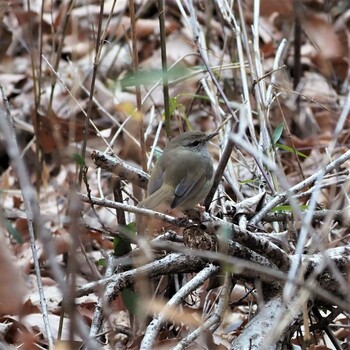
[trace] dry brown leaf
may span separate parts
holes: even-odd
[[[12,41],[12,31],[2,22],[1,21],[0,30],[0,61],[6,54],[6,52],[10,45]]]
[[[73,35],[68,35],[65,37],[64,54],[71,54],[74,59],[79,59],[84,57],[90,53],[93,49],[93,47],[89,42],[88,40],[83,40],[83,39],[76,36],[77,35],[71,34]]]
[[[198,327],[201,325],[202,321],[199,311],[195,309],[187,308],[180,309],[176,306],[167,306],[165,302],[159,298],[155,299],[155,298],[147,302],[143,299],[142,304],[138,306],[144,311],[142,312],[146,311],[153,315],[153,313],[157,314],[161,312],[166,320],[170,320],[175,323],[189,325],[193,327]]]
[[[39,136],[38,140],[41,146],[42,150],[46,153],[50,153],[57,148],[61,149],[67,146],[70,142],[75,141],[80,141],[84,139],[85,135],[85,122],[81,120],[76,119],[66,120],[55,115],[52,115],[50,118],[45,115],[41,115],[39,118],[40,123],[39,126]],[[89,128],[89,135],[92,136],[96,135],[96,132],[91,128]],[[35,117],[33,114],[33,123]]]
[[[28,241],[29,237],[28,226],[28,220],[25,218],[17,218],[14,223],[14,226],[15,228],[21,236],[21,237],[23,241],[24,242]]]
[[[29,329],[31,329],[35,332],[40,332],[44,337],[46,333],[42,313],[37,314],[31,314],[26,316],[21,320],[25,326]],[[50,314],[48,315],[50,327],[53,335],[57,335],[58,333],[60,322],[60,316]],[[61,340],[66,340],[70,339],[70,334],[69,329],[70,319],[64,318]],[[76,334],[74,336],[74,340],[79,341],[82,339]]]
[[[321,147],[325,147],[329,145],[329,144],[332,139],[332,134],[330,133],[324,133],[321,135],[314,135],[304,138],[306,139],[301,139],[294,135],[291,135],[290,141],[291,139],[292,143],[287,140],[286,144],[290,147],[295,147],[296,150],[298,150],[307,156],[309,156],[314,147],[315,148],[319,151]]]
[[[301,85],[302,86],[301,93],[303,95],[310,99],[314,100],[321,104],[336,105],[338,97],[337,93],[330,84],[324,76],[318,73],[314,72],[305,72],[304,77],[302,80]]]
[[[293,18],[293,0],[287,0],[283,1],[277,0],[261,0],[260,3],[260,12],[262,16],[269,16],[275,13],[277,13],[281,16],[291,19]],[[247,0],[249,1],[245,1],[248,5],[251,10],[253,10],[254,6],[254,0]]]
[[[143,19],[141,18],[136,21],[136,34],[138,39],[143,39],[147,38],[151,35],[159,32],[159,23],[158,19]],[[125,35],[126,31],[130,29],[130,18],[124,15],[121,19],[117,18],[112,19],[111,24],[108,29],[109,33],[117,37],[121,37]],[[179,29],[179,23],[175,21],[171,20],[166,20],[165,23],[166,35],[174,31]]]
[[[332,348],[330,348],[324,345],[317,345],[313,344],[311,345],[310,345],[308,349],[313,350],[332,350]]]
[[[4,73],[0,74],[0,80],[5,90],[5,93],[7,96],[12,94],[15,92],[16,88],[17,85],[22,82],[27,78],[25,74],[19,74]],[[6,65],[2,68],[7,69],[11,68]]]
[[[324,58],[329,59],[341,56],[343,52],[339,39],[335,31],[333,24],[328,21],[325,17],[318,14],[312,13],[308,13],[305,17],[302,24],[305,31],[313,43],[316,44],[321,53]]]
[[[16,255],[22,270],[24,274],[29,274],[33,267],[33,261],[32,252],[30,244],[30,242],[26,242],[17,246],[15,249],[15,253]],[[42,250],[39,243],[39,245],[37,251],[38,256],[39,260],[41,259],[42,255]]]
[[[72,244],[72,240],[71,235],[63,228],[61,228],[54,232],[53,237],[54,242],[57,255],[62,255],[60,254],[68,253],[70,248]]]
[[[327,110],[321,110],[315,112],[314,117],[316,121],[319,128],[319,133],[321,134],[325,132],[332,132],[338,120],[339,116],[334,112]]]
[[[303,29],[310,39],[312,44],[316,46],[316,52],[311,60],[318,66],[322,73],[330,77],[334,70],[337,74],[345,79],[349,62],[348,61],[349,50],[348,45],[348,39],[344,30],[337,32],[333,23],[330,22],[325,14],[317,14],[313,12],[309,12],[303,19],[302,23]]]
[[[0,254],[1,258],[0,271],[0,314],[10,314],[14,315],[19,313],[21,311],[26,293],[26,285],[21,271],[16,263],[16,259],[12,254],[9,246],[5,238],[5,232],[1,230],[0,239]]]
[[[243,287],[242,285],[236,284],[231,294],[230,298],[230,302],[234,302],[243,298],[244,297],[246,298],[241,302],[244,303],[253,302],[255,299],[251,293],[247,295],[247,288]]]

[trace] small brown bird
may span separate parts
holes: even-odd
[[[170,140],[156,164],[151,174],[147,190],[147,197],[144,201],[140,202],[139,207],[143,207],[149,209],[154,209],[161,206],[183,210],[191,209],[197,204],[204,200],[209,192],[213,182],[213,163],[207,148],[207,142],[218,134],[218,131],[208,135],[203,132],[186,132]]]

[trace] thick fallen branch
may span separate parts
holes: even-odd
[[[266,236],[263,237],[247,230],[243,230],[237,225],[228,223],[222,220],[208,216],[203,218],[203,225],[206,226],[209,231],[215,234],[218,232],[225,232],[236,241],[246,246],[269,259],[283,271],[287,270],[289,266],[289,255],[275,244],[266,239]],[[101,199],[94,197],[89,198],[87,195],[79,195],[82,201],[104,206],[112,208],[116,208],[143,215],[156,218],[179,227],[187,227],[194,224],[192,221],[185,218],[177,218],[161,213],[146,209],[111,201],[106,199]]]
[[[146,189],[148,183],[149,175],[143,171],[130,165],[115,157],[96,150],[92,152],[91,157],[95,165],[120,177],[121,179],[129,181],[134,184],[135,184],[144,189]]]
[[[233,342],[232,349],[243,349],[252,337],[259,341],[253,341],[260,346],[272,330],[276,331],[276,323],[278,323],[281,336],[277,339],[283,339],[282,333],[288,328],[291,321],[299,318],[302,306],[305,300],[325,300],[333,304],[337,304],[344,310],[349,311],[349,304],[340,298],[347,298],[348,294],[347,289],[342,288],[350,263],[350,247],[329,249],[321,253],[303,256],[305,279],[291,281],[299,287],[299,293],[286,307],[282,301],[282,292],[275,297],[271,298],[252,321],[248,323],[241,335]],[[186,249],[174,244],[179,249],[183,248],[187,254],[171,253],[159,260],[153,261],[143,266],[119,273],[92,283],[87,284],[78,290],[77,297],[86,294],[103,285],[108,285],[108,291],[100,304],[101,310],[97,310],[94,326],[96,333],[102,326],[103,317],[101,312],[123,289],[128,287],[138,280],[139,276],[146,275],[153,277],[178,273],[199,272],[199,274],[182,287],[169,303],[168,307],[179,304],[188,293],[195,290],[214,271],[218,270],[218,265],[207,265],[207,260],[194,255],[202,251]],[[260,273],[262,267],[259,262],[263,262],[264,258],[232,241],[227,253],[241,257],[241,259],[226,256],[226,265],[232,259],[232,272],[242,280],[251,281],[259,279],[263,282],[275,285],[280,285],[279,290],[288,276],[278,271],[277,267],[272,265],[264,267],[265,273]],[[188,345],[202,332],[221,322],[220,315],[213,312],[205,322],[190,332],[183,345]],[[144,342],[145,349],[149,343],[154,343],[159,325],[167,313],[163,312],[154,319],[146,332],[147,337]],[[331,276],[328,269],[322,269],[326,260],[327,266],[333,264],[338,271],[338,278]],[[281,277],[273,279],[265,278],[269,271],[274,271],[275,275]],[[218,252],[203,252],[202,253],[212,253],[212,256],[222,256]],[[119,258],[111,265],[118,266]],[[247,269],[247,263],[251,264],[251,269]],[[253,271],[254,265],[258,271]],[[157,241],[153,243],[161,244]]]
[[[282,296],[279,294],[267,302],[258,313],[245,327],[241,333],[231,344],[231,350],[262,349],[276,349],[276,345],[267,342],[266,340],[275,329],[276,323],[276,319],[280,314],[282,312],[287,313],[292,311],[295,321],[300,317],[300,310],[291,308],[291,305],[284,305]]]

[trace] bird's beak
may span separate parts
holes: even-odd
[[[212,133],[207,135],[205,139],[205,141],[208,141],[213,138],[219,134],[218,130],[217,132]]]

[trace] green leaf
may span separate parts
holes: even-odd
[[[140,71],[135,74],[131,73],[126,75],[120,82],[122,89],[130,86],[141,85],[151,85],[156,83],[163,78],[164,74],[162,69],[155,69],[151,70],[145,71]],[[171,81],[179,78],[183,78],[189,75],[189,74],[194,71],[184,67],[176,66],[178,67],[171,68],[167,73],[167,77],[169,81]]]
[[[279,205],[281,206],[277,206],[272,209],[273,212],[277,212],[286,211],[292,212],[292,206],[288,205]],[[300,205],[299,208],[300,210],[304,210],[308,209],[308,206],[306,205]]]
[[[136,222],[131,222],[125,226],[124,229],[125,229],[129,232],[126,232],[134,235],[136,235]]]
[[[224,264],[222,268],[223,271],[226,272],[238,274],[242,273],[244,269],[243,267],[233,264]]]
[[[303,153],[296,150],[291,147],[287,146],[282,144],[276,143],[276,147],[284,150],[291,153],[296,154],[301,157],[306,158],[308,158],[308,156],[304,154]]]
[[[248,179],[250,180],[244,180],[238,182],[242,185],[256,182],[256,179]]]
[[[84,158],[82,158],[80,154],[76,153],[73,154],[73,159],[76,163],[77,165],[82,166],[86,166],[86,164]]]
[[[100,258],[102,259],[97,260],[97,265],[99,266],[106,267],[106,259],[104,258]]]
[[[279,140],[282,134],[284,127],[284,123],[282,123],[284,122],[280,123],[274,131],[272,137],[273,144],[276,144]]]
[[[132,248],[131,247],[131,241],[127,238],[125,238],[115,237],[113,242],[114,246],[114,254],[117,256],[121,256],[131,252]],[[121,228],[123,232],[131,237],[136,235],[136,222],[130,222],[130,223]]]
[[[6,229],[9,233],[17,242],[17,243],[22,244],[23,242],[23,240],[19,232],[14,228],[10,222],[11,221],[5,220],[5,225]]]
[[[206,101],[210,101],[209,97],[207,96],[202,95],[198,94],[188,93],[182,93],[177,95],[179,96],[177,97],[183,97],[181,96],[188,97],[189,97],[193,99],[198,99]]]
[[[135,315],[136,313],[137,315],[138,307],[137,308],[138,304],[140,298],[138,294],[134,291],[128,288],[124,289],[121,291],[122,299],[126,308],[127,308],[129,312]]]
[[[221,226],[217,233],[219,237],[224,241],[222,242],[228,242],[232,237],[232,230],[227,226]]]
[[[129,240],[120,238],[119,237],[115,237],[113,242],[114,246],[114,254],[118,257],[122,256],[129,253],[132,250],[131,245]]]
[[[178,105],[178,97],[170,97],[169,102],[170,112],[169,110],[170,115],[173,115],[177,109]]]

